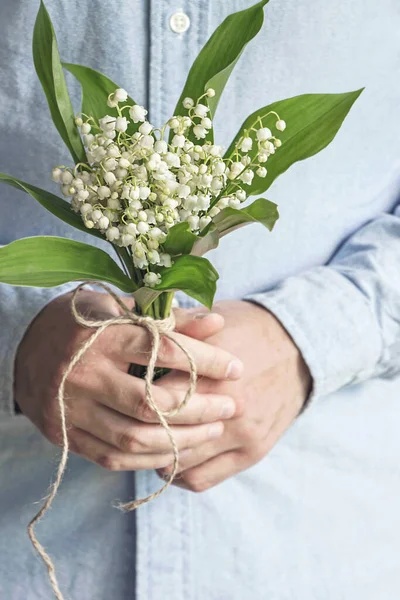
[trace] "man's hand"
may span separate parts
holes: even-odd
[[[173,457],[168,436],[159,424],[157,415],[146,405],[144,381],[127,374],[130,363],[146,365],[150,354],[150,345],[147,332],[143,328],[130,325],[117,325],[107,329],[92,346],[68,378],[65,391],[69,442],[72,451],[108,469],[119,470],[154,469],[169,464]],[[15,368],[15,398],[21,410],[52,443],[60,444],[61,438],[57,390],[63,373],[72,356],[92,332],[76,324],[70,310],[71,294],[67,294],[56,299],[43,309],[28,329],[17,353]],[[224,326],[223,318],[215,314],[199,315],[197,311],[176,311],[177,329],[180,333],[173,334],[192,354],[198,367],[199,375],[216,381],[239,378],[243,366],[231,353],[202,342],[200,338],[215,334]],[[225,420],[235,412],[235,404],[228,395],[211,392],[204,394],[195,394],[186,407],[170,420],[173,434],[180,450],[195,447],[221,435]],[[96,320],[121,315],[120,309],[108,294],[82,290],[76,298],[79,312]],[[157,366],[188,371],[187,357],[169,340],[163,337]],[[161,410],[168,411],[177,406],[183,399],[185,390],[170,390],[153,386],[153,397]],[[124,298],[125,303],[133,304],[132,300]]]
[[[311,378],[307,367],[292,339],[276,318],[264,308],[248,302],[230,301],[217,304],[213,310],[225,318],[225,327],[206,341],[221,349],[228,349],[243,361],[245,369],[241,379],[234,382],[216,381],[206,378],[200,380],[197,389],[198,393],[213,393],[231,396],[236,402],[236,412],[233,418],[225,422],[224,432],[220,438],[200,444],[181,456],[179,474],[173,483],[193,491],[203,491],[252,466],[265,456],[298,415],[310,390]],[[157,386],[171,393],[176,393],[185,385],[182,376],[176,372],[172,372],[157,382]],[[172,466],[157,471],[163,478],[172,471]]]

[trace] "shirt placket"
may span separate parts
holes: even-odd
[[[137,555],[136,600],[163,600],[168,597],[177,600],[196,600],[196,587],[193,583],[192,550],[193,537],[192,533],[193,519],[191,493],[171,485],[162,496],[138,509],[137,520]],[[158,127],[166,122],[172,115],[186,79],[190,66],[209,35],[209,0],[149,0],[148,24],[149,28],[147,101],[151,123]],[[138,498],[146,497],[163,484],[154,471],[136,472],[136,494]],[[183,294],[178,294],[179,304],[184,307],[194,306],[195,302]]]

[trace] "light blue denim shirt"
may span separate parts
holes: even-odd
[[[398,600],[400,587],[400,434],[400,214],[398,209],[400,173],[400,6],[398,0],[270,0],[262,32],[245,51],[226,90],[216,121],[218,141],[226,145],[248,113],[269,102],[305,92],[340,92],[367,86],[332,145],[321,154],[292,168],[268,191],[268,197],[279,204],[281,217],[272,235],[258,225],[243,229],[224,239],[210,257],[221,275],[217,298],[252,298],[275,313],[299,345],[315,379],[312,403],[267,457],[247,471],[200,495],[174,488],[133,514],[123,515],[111,507],[112,500],[146,495],[161,485],[155,472],[112,473],[72,455],[67,474],[53,509],[37,530],[56,563],[62,588],[69,600]],[[64,61],[87,64],[103,72],[129,91],[138,102],[148,105],[151,121],[158,125],[170,116],[192,61],[211,33],[228,13],[250,6],[254,0],[47,0]],[[30,321],[52,298],[68,289],[42,290],[2,286],[0,290],[0,594],[1,600],[33,600],[52,597],[43,566],[33,553],[24,528],[44,495],[55,468],[58,453],[23,416],[13,416],[12,382],[15,351]],[[49,178],[52,167],[70,160],[53,126],[31,59],[31,36],[39,0],[2,0],[0,4],[0,170],[56,191]],[[90,240],[55,219],[28,196],[4,186],[0,190],[0,245],[28,235],[52,234]],[[191,18],[186,32],[175,33],[169,19],[180,8]],[[78,87],[68,76],[77,110],[79,103]],[[193,301],[181,295],[182,305],[191,306]]]

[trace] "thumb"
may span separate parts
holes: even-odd
[[[224,319],[222,315],[210,312],[206,309],[202,307],[196,307],[189,309],[175,309],[174,312],[176,323],[175,331],[188,336],[199,340],[203,340],[220,332],[224,326]]]

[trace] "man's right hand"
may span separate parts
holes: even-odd
[[[146,365],[150,354],[150,343],[147,332],[141,327],[117,324],[104,331],[73,370],[66,383],[65,394],[69,443],[72,451],[108,469],[119,470],[158,469],[172,463],[173,457],[167,433],[160,427],[157,415],[146,405],[144,381],[128,374],[130,363]],[[15,398],[21,410],[53,444],[60,445],[61,435],[57,391],[63,373],[71,358],[81,345],[94,331],[77,325],[70,309],[72,293],[68,293],[54,300],[42,310],[29,327],[18,349],[15,366]],[[177,324],[175,336],[190,351],[196,362],[199,375],[219,380],[240,378],[242,363],[228,352],[214,347],[201,341],[223,329],[224,322],[221,316],[194,309],[190,311],[175,311]],[[223,420],[232,417],[235,411],[235,404],[231,397],[214,394],[196,394],[179,413],[169,419],[178,448],[190,454],[191,449],[223,433]],[[82,290],[77,294],[77,309],[88,318],[103,319],[121,315],[121,310],[108,294]],[[187,357],[169,339],[162,338],[157,366],[188,372]],[[159,386],[153,386],[153,398],[161,410],[168,411],[177,406],[183,399],[184,390],[166,390]],[[132,307],[133,299],[123,298],[124,302]]]

